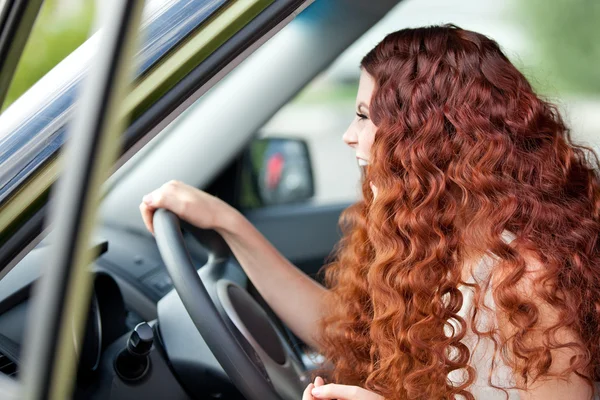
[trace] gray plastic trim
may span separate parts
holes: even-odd
[[[220,279],[217,283],[217,296],[225,312],[231,321],[244,337],[256,351],[261,359],[277,391],[283,399],[290,400],[298,400],[303,390],[309,382],[309,378],[304,374],[303,369],[296,360],[291,349],[281,334],[269,319],[268,315],[264,311],[264,318],[271,326],[277,334],[279,340],[279,344],[282,346],[285,357],[285,362],[281,364],[274,360],[262,347],[243,322],[238,312],[232,303],[228,290],[230,286],[236,286],[245,292],[245,290],[238,285],[230,281]],[[258,307],[260,307],[250,295],[248,295],[248,302],[255,302]]]
[[[153,220],[156,240],[162,257],[176,289],[192,321],[204,340],[231,380],[245,397],[251,400],[275,400],[279,399],[263,367],[260,359],[253,349],[246,347],[229,328],[215,305],[211,296],[208,291],[213,284],[209,280],[207,285],[201,280],[186,248],[181,231],[178,217],[171,212],[164,209],[158,209],[154,214]],[[224,262],[211,254],[208,263],[202,268],[207,271],[213,270],[218,271],[224,268]]]

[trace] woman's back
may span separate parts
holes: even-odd
[[[491,276],[494,263],[492,257],[486,255],[476,263],[466,279],[467,285],[460,285],[459,289],[463,296],[463,303],[458,315],[466,321],[468,327],[462,342],[469,348],[470,354],[469,365],[473,367],[476,373],[474,382],[470,387],[470,391],[476,399],[495,400],[506,399],[506,393],[509,400],[519,400],[519,395],[517,389],[510,389],[516,385],[511,368],[506,365],[494,350],[494,341],[488,337],[478,337],[473,330],[471,325],[475,304],[475,286],[468,285],[479,285],[482,291],[482,305],[476,317],[477,330],[481,332],[493,332],[497,330],[496,308],[492,293]],[[467,377],[463,369],[450,372],[449,377],[452,382],[457,383],[464,381]],[[507,243],[511,243],[515,236],[505,230],[502,238]],[[460,329],[459,324],[454,320],[450,320],[455,330]],[[447,329],[445,334],[452,335],[451,329]]]
[[[462,341],[468,348],[470,353],[469,365],[475,369],[475,380],[470,387],[469,391],[476,399],[493,400],[506,400],[508,394],[508,400],[520,400],[519,391],[514,388],[516,384],[513,372],[495,349],[494,341],[490,338],[485,336],[478,337],[472,327],[476,293],[475,286],[469,285],[478,285],[481,289],[482,300],[475,319],[476,328],[480,332],[498,332],[498,322],[496,316],[497,309],[493,298],[492,275],[494,260],[492,256],[486,255],[476,263],[466,279],[466,285],[460,285],[459,289],[463,296],[463,302],[458,315],[466,321],[468,328]],[[463,371],[457,370],[449,373],[449,379],[455,383],[460,383],[467,378]],[[511,243],[516,236],[505,230],[501,238],[507,243]],[[460,328],[456,321],[450,321],[456,331]],[[447,329],[445,334],[452,335],[451,329]],[[600,390],[600,385],[596,382],[596,392]],[[597,393],[594,399],[600,399]]]

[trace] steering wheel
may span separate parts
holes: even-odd
[[[239,285],[221,278],[219,273],[202,274],[202,279],[192,261],[184,241],[179,218],[173,213],[164,209],[157,209],[153,218],[155,236],[159,250],[176,291],[195,326],[231,381],[246,398],[252,400],[300,400],[306,383],[303,368],[291,348],[277,331],[264,309]],[[229,249],[223,238],[215,231],[185,226],[209,253],[208,263],[201,269],[222,270],[231,257]]]

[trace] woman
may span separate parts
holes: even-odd
[[[220,232],[259,291],[276,313],[306,343],[320,350],[334,366],[328,386],[319,378],[305,390],[304,399],[496,399],[589,399],[594,395],[600,357],[600,185],[595,154],[571,143],[570,135],[555,107],[538,98],[522,74],[509,62],[496,43],[482,35],[452,26],[400,30],[389,35],[362,59],[356,116],[343,138],[354,150],[364,171],[363,200],[346,210],[341,223],[345,233],[334,262],[326,268],[326,289],[297,270],[262,237],[242,215],[218,199],[177,182],[167,184],[145,197],[140,209],[150,232],[152,212],[158,207],[168,208],[192,224]],[[286,301],[291,294],[300,301]]]

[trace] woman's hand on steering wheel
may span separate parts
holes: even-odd
[[[220,226],[220,222],[227,213],[233,209],[228,204],[214,196],[178,181],[173,180],[166,183],[159,188],[144,196],[142,202],[139,207],[145,224],[149,231],[154,235],[153,219],[153,215],[156,209],[161,208],[167,209],[177,215],[180,219],[184,220],[193,225],[205,229],[214,229]]]

